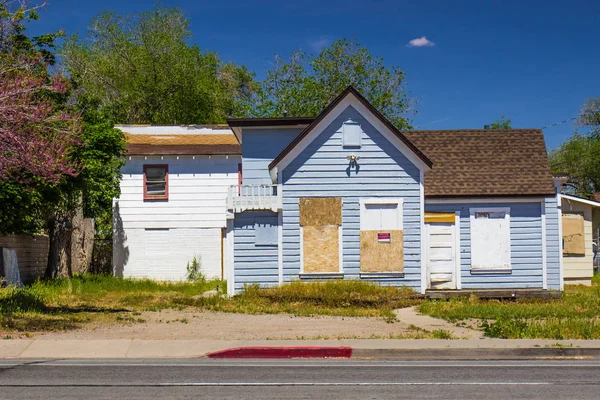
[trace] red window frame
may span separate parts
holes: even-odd
[[[169,179],[168,164],[144,164],[143,167],[143,196],[144,200],[168,200],[169,192]],[[165,168],[165,195],[147,195],[147,187],[146,170],[149,168]]]

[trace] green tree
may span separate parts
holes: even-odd
[[[267,117],[283,116],[285,114],[296,116],[314,116],[318,114],[348,86],[352,85],[362,94],[397,127],[401,129],[411,128],[408,116],[411,112],[412,103],[405,90],[405,74],[396,66],[387,67],[384,63],[383,59],[375,56],[366,48],[357,43],[344,38],[335,42],[316,55],[296,50],[287,61],[276,54],[273,67],[267,71],[266,78],[257,97],[257,103],[252,113],[256,116]]]
[[[59,53],[66,69],[77,87],[76,95],[78,103],[91,103],[114,123],[191,124],[224,122],[227,116],[240,116],[247,112],[249,100],[255,89],[254,74],[244,67],[222,62],[216,53],[205,51],[189,43],[191,36],[188,21],[180,9],[157,6],[151,11],[124,16],[111,12],[104,12],[95,17],[88,28],[88,36],[84,41],[75,36],[68,38]]]
[[[490,124],[490,129],[512,129],[512,120],[505,117],[505,115],[502,115],[501,118],[495,121]]]
[[[582,107],[577,120],[577,132],[574,134],[557,149],[550,152],[550,161],[553,174],[568,177],[567,191],[583,197],[591,197],[592,193],[600,190],[600,97],[596,97],[587,100]]]
[[[110,210],[113,197],[119,197],[120,168],[123,162],[125,144],[122,132],[112,127],[94,107],[85,107],[87,111],[83,115],[83,129],[77,129],[77,140],[69,143],[69,148],[62,155],[69,164],[76,166],[76,170],[52,172],[51,176],[41,168],[20,168],[21,174],[26,171],[26,176],[15,176],[16,172],[0,182],[0,203],[2,207],[0,214],[0,233],[37,233],[45,229],[49,233],[50,245],[46,275],[50,277],[69,275],[70,233],[70,220],[79,209],[87,217],[101,217]],[[4,60],[12,60],[19,64],[26,60],[38,60],[30,70],[42,81],[55,82],[57,78],[48,71],[48,66],[54,58],[52,51],[56,34],[44,35],[44,40],[27,37],[24,24],[38,18],[36,12],[39,6],[32,6],[26,1],[13,2],[0,0],[0,56]],[[73,116],[73,102],[69,100],[69,92],[66,87],[60,91],[45,90],[39,94],[48,102],[42,107],[34,96],[28,97],[24,96],[1,97],[2,109],[32,110],[38,114],[51,109],[61,113],[61,118],[68,122],[67,115]],[[56,129],[49,129],[45,120],[35,122],[36,130],[44,128],[51,130],[55,140],[37,147],[38,153],[47,155],[63,133]],[[9,124],[5,117],[0,123],[0,132],[14,126],[20,127],[10,131],[12,137],[20,144],[26,136],[28,124]],[[81,118],[78,113],[75,119],[79,128]],[[8,158],[3,154],[0,164],[7,162]],[[19,111],[14,115],[23,116],[25,112]],[[23,106],[26,101],[32,102],[29,107]],[[1,83],[0,88],[12,87]]]

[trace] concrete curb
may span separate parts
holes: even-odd
[[[284,346],[262,347],[244,347],[232,348],[214,352],[207,354],[207,358],[258,358],[262,359],[273,358],[281,359],[294,358],[352,358],[352,348],[343,346],[336,347],[318,346]]]
[[[371,349],[364,348],[353,349],[352,358],[369,359],[383,359],[422,360],[514,360],[537,359],[562,358],[577,358],[600,359],[600,348],[566,348],[556,347],[554,348],[471,348],[461,349],[457,348],[441,349]]]

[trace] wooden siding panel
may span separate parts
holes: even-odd
[[[222,265],[221,254],[221,228],[226,227],[226,199],[229,186],[237,184],[240,156],[148,156],[128,157],[125,165],[122,169],[121,194],[120,198],[114,201],[113,214],[118,232],[114,235],[113,258],[115,273],[128,277],[174,280],[185,279],[185,267],[196,252],[202,256],[202,263],[206,274],[211,277],[220,277]],[[143,165],[166,163],[169,167],[169,200],[143,201]],[[145,229],[169,229],[173,248],[171,250],[172,257],[164,267],[157,265],[149,265],[145,251]]]
[[[561,286],[560,261],[562,249],[562,239],[559,233],[559,209],[556,197],[545,198],[546,233],[547,251],[547,275],[548,289],[552,289],[559,290]]]
[[[262,286],[270,286],[278,284],[278,246],[260,246],[255,244],[256,233],[255,228],[255,222],[256,218],[267,218],[276,222],[276,214],[266,211],[247,211],[235,215],[234,226],[234,263],[235,291],[238,292],[243,289],[245,284],[259,284]]]
[[[242,134],[243,138],[242,154],[243,160],[242,170],[243,184],[273,184],[269,174],[268,165],[302,130],[297,128],[268,129],[264,129],[244,129]]]
[[[343,270],[346,279],[358,278],[360,271],[360,198],[384,197],[404,199],[403,213],[405,274],[404,278],[376,279],[378,283],[392,285],[407,285],[419,291],[420,285],[420,219],[419,170],[394,146],[379,132],[374,129],[354,108],[348,107],[294,160],[283,170],[283,273],[285,282],[297,279],[300,270],[299,227],[299,199],[305,197],[339,197],[343,198],[342,217],[343,239]],[[362,127],[362,148],[342,148],[341,124],[349,118],[360,123]],[[358,174],[356,168],[349,168],[349,162],[346,157],[350,152],[360,156]]]
[[[466,204],[426,204],[425,208],[427,212],[460,212],[461,277],[463,289],[494,289],[539,288],[543,287],[542,276],[542,236],[541,203],[510,203],[494,204],[468,203]],[[471,273],[471,265],[470,208],[479,208],[510,207],[511,273]],[[546,224],[552,226],[553,221],[546,216]],[[547,257],[549,262],[551,257]]]

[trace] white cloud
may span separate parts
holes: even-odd
[[[315,40],[308,43],[309,47],[315,52],[319,52],[324,48],[328,46],[331,42],[329,39],[325,38],[321,38],[316,40]]]
[[[406,47],[430,47],[435,46],[435,43],[429,40],[424,36],[422,37],[411,40],[410,40]]]

